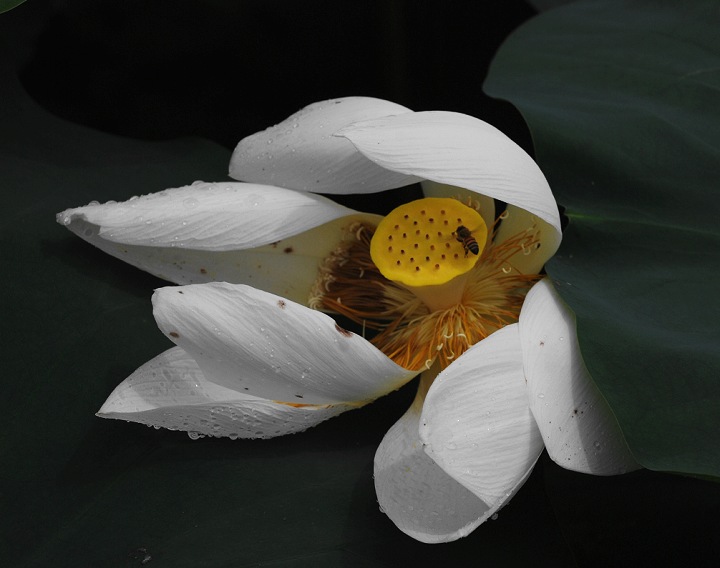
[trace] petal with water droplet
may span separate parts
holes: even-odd
[[[407,108],[385,100],[365,97],[348,97],[313,103],[276,125],[241,140],[233,153],[230,164],[230,177],[249,182],[266,183],[298,190],[334,194],[371,193],[408,185],[419,179],[391,171],[378,166],[358,152],[353,145],[343,138],[332,136],[336,131],[354,122],[385,116],[411,112]]]
[[[341,328],[328,316],[281,297],[246,286],[218,282],[180,287],[159,288],[153,297],[154,315],[161,330],[194,358],[208,380],[231,389],[258,397],[290,403],[298,403],[298,395],[307,404],[365,403],[398,388],[416,374],[397,365],[366,340]]]
[[[528,385],[528,401],[550,456],[556,463],[568,469],[599,475],[613,475],[640,468],[631,455],[615,418],[606,402],[595,385],[583,361],[579,346],[574,315],[557,293],[547,278],[535,284],[528,294],[521,310],[519,325],[524,367]]]
[[[439,375],[428,392],[423,408],[420,430],[420,437],[429,456],[447,473],[486,503],[495,513],[522,484],[531,471],[543,448],[542,438],[527,404],[527,389],[523,373],[522,358],[517,323],[504,327],[472,347]]]
[[[265,438],[299,432],[355,407],[350,405],[286,405],[244,394],[207,381],[194,359],[178,347],[174,347],[141,366],[114,390],[98,412],[99,417],[130,421],[152,426],[190,432],[194,435],[223,436],[238,438]]]
[[[220,281],[247,283],[302,303],[307,302],[320,264],[346,235],[348,228],[358,220],[377,224],[379,216],[356,213],[319,196],[266,186],[234,183],[198,183],[145,196],[122,203],[92,204],[58,213],[58,221],[79,236],[107,253],[164,279],[180,284]]]
[[[423,449],[418,433],[422,403],[429,379],[425,374],[415,400],[412,405],[402,417],[386,434],[376,452],[374,463],[374,477],[377,496],[381,508],[400,530],[419,541],[427,543],[439,543],[452,541],[466,536],[494,513],[493,509],[445,472]]]
[[[249,249],[275,242],[356,212],[322,197],[270,186],[232,182],[222,183],[200,183],[166,190],[119,203],[111,202],[69,209],[57,215],[58,221],[83,238],[85,230],[93,229],[95,236],[108,241],[130,245],[162,247],[178,247],[206,251],[223,251]],[[81,220],[85,222],[82,232],[77,230],[75,223]]]

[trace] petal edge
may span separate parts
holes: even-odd
[[[536,163],[516,144],[496,128],[476,118],[459,113],[440,111],[429,111],[404,114],[356,123],[339,131],[336,135],[346,137],[369,159],[389,170],[471,190],[520,207],[544,220],[559,233],[561,232],[558,208],[547,181]]]
[[[304,431],[355,406],[339,405],[315,407],[294,407],[242,394],[212,383],[206,380],[194,359],[177,346],[157,356],[140,367],[115,389],[97,413],[98,417],[135,422],[155,427],[189,432],[193,438],[205,436],[240,438],[267,438]]]
[[[620,474],[640,468],[630,452],[617,422],[609,406],[593,381],[582,359],[576,331],[575,316],[561,299],[547,277],[533,286],[527,296],[520,315],[519,324],[523,355],[523,363],[528,383],[528,402],[542,435],[550,457],[559,465],[568,469],[598,475],[611,475]]]

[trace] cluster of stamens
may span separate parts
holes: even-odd
[[[401,206],[385,217],[377,227],[357,223],[346,240],[323,264],[309,305],[317,309],[343,314],[367,329],[378,331],[371,341],[389,357],[405,368],[421,370],[438,361],[442,369],[473,345],[501,327],[516,321],[526,292],[538,276],[523,274],[512,265],[511,258],[518,253],[531,254],[539,247],[537,228],[532,226],[498,243],[494,243],[479,212],[455,199],[426,198]],[[458,234],[458,226],[472,227],[471,236],[478,246],[478,256],[467,250],[468,244]],[[491,236],[494,236],[505,213],[496,220]]]

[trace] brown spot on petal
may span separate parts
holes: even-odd
[[[293,252],[295,252],[294,251],[293,247],[287,247],[283,249],[283,251],[284,253],[289,254]]]
[[[346,337],[352,337],[352,332],[349,331],[343,328],[336,323],[335,326],[336,330],[342,335]]]
[[[178,332],[172,331],[171,333],[170,331],[168,335],[174,338],[179,338],[180,336]]]
[[[285,309],[286,305],[286,302],[283,300],[278,300],[277,304],[279,308],[284,309]]]
[[[201,274],[207,274],[207,270],[204,268],[200,268],[200,270],[199,270]]]

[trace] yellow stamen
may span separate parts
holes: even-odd
[[[486,244],[488,231],[482,216],[475,210],[452,198],[425,198],[402,205],[395,209],[380,222],[371,241],[370,252],[372,260],[384,277],[406,287],[425,302],[433,310],[449,307],[459,302],[466,284],[466,276],[478,260]]]

